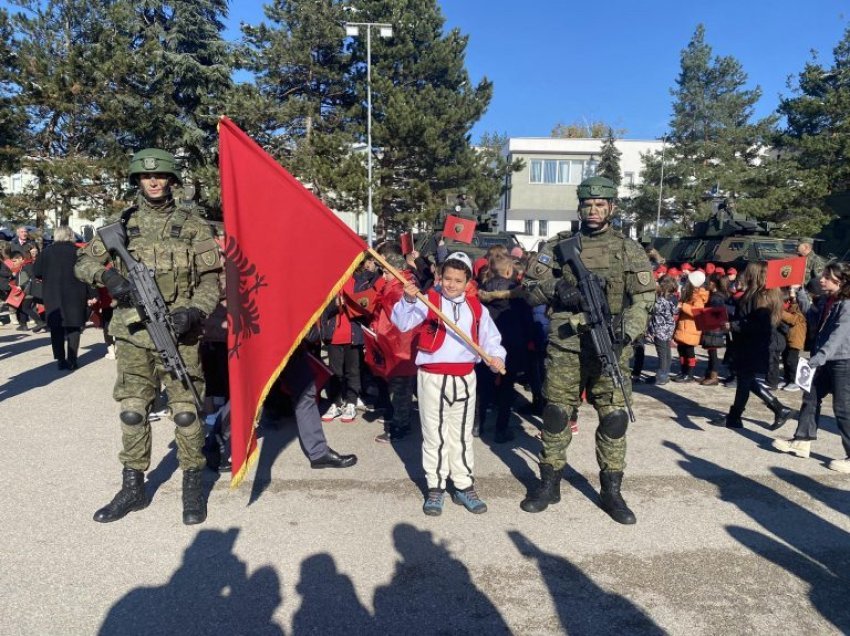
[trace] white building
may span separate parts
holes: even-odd
[[[499,226],[510,232],[514,232],[526,249],[535,250],[541,240],[545,240],[564,230],[575,231],[578,227],[578,204],[576,187],[585,178],[594,175],[604,140],[595,138],[564,139],[560,138],[510,138],[508,147],[509,160],[522,159],[525,164],[523,169],[510,175],[510,186],[504,199]],[[616,139],[615,144],[620,153],[621,183],[618,194],[621,199],[632,197],[633,190],[641,181],[642,160],[640,155],[662,150],[661,140],[638,140]]]

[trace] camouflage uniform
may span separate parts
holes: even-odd
[[[545,362],[546,376],[543,392],[547,402],[558,406],[566,414],[575,413],[580,405],[582,391],[586,389],[588,402],[594,406],[602,420],[625,409],[623,395],[608,376],[602,373],[600,363],[588,334],[583,329],[584,313],[562,309],[555,289],[561,277],[571,284],[577,283],[569,267],[562,271],[554,256],[555,246],[570,236],[570,232],[562,232],[545,244],[527,272],[527,276],[534,281],[529,293],[529,301],[531,305],[548,304],[551,322]],[[586,267],[604,280],[607,299],[617,332],[631,342],[644,333],[649,315],[655,299],[655,283],[647,256],[639,244],[606,225],[601,232],[583,234],[581,258]],[[602,472],[622,472],[625,466],[626,441],[624,424],[611,431],[600,425],[596,432],[596,451],[598,463]],[[541,462],[559,471],[566,465],[566,450],[572,439],[571,428],[564,423],[553,427],[544,423]],[[631,392],[628,349],[622,353],[620,361],[627,392]]]
[[[151,452],[151,433],[148,414],[162,382],[166,389],[172,414],[190,413],[196,415],[190,424],[174,428],[179,463],[182,470],[201,470],[206,465],[203,453],[204,433],[192,395],[181,383],[164,370],[148,333],[140,321],[136,308],[119,306],[114,312],[108,332],[116,338],[117,376],[113,396],[121,405],[122,450],[118,457],[125,468],[144,471],[149,468]],[[200,216],[196,207],[188,202],[175,203],[171,198],[163,205],[154,207],[140,194],[127,223],[128,250],[139,260],[155,271],[156,283],[171,311],[182,308],[196,308],[205,315],[212,313],[219,301],[218,275],[220,270],[219,251],[210,227]],[[79,250],[75,273],[80,280],[98,286],[110,258],[99,237]],[[181,338],[178,347],[199,393],[203,397],[203,378],[199,358],[200,324]],[[141,414],[142,420],[137,424],[126,424],[127,414]],[[122,275],[127,273],[117,258],[115,266]]]
[[[806,268],[804,284],[813,279],[818,280],[823,270],[826,265],[826,261],[820,256],[813,251],[811,251],[806,257]]]

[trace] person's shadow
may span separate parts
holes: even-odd
[[[201,530],[191,545],[186,549],[182,565],[164,585],[156,587],[140,587],[129,592],[111,607],[99,631],[102,636],[123,636],[160,634],[205,635],[224,633],[282,636],[283,630],[271,619],[282,600],[279,577],[272,567],[262,567],[248,577],[246,565],[232,552],[239,531],[234,528],[227,531]]]
[[[400,557],[390,584],[375,589],[373,634],[509,634],[510,630],[498,610],[488,597],[475,586],[465,565],[451,556],[445,545],[435,542],[431,532],[419,530],[408,524],[398,524],[393,531],[394,543]]]
[[[618,594],[605,591],[580,569],[566,558],[548,553],[542,550],[517,531],[508,531],[508,535],[522,556],[536,563],[549,591],[564,633],[572,635],[637,634],[646,635],[667,633],[639,608],[626,598]]]
[[[301,575],[296,590],[302,597],[301,603],[292,620],[292,634],[319,634],[323,635],[338,634],[359,634],[370,633],[372,618],[368,611],[358,600],[351,578],[338,571],[334,559],[326,553],[312,555],[301,563]]]
[[[300,443],[294,418],[277,412],[268,412],[264,409],[263,415],[260,421],[260,426],[257,430],[258,436],[258,441],[261,445],[256,470],[251,489],[248,505],[254,504],[271,485],[273,480],[272,471],[274,465],[278,458],[287,446],[296,438]]]
[[[720,500],[732,503],[780,541],[761,533],[735,526],[727,527],[729,534],[754,553],[778,565],[810,586],[810,598],[815,608],[842,633],[850,633],[850,605],[845,601],[850,593],[850,560],[846,548],[850,539],[850,533],[832,523],[760,482],[688,453],[674,442],[664,441],[663,445],[681,455],[680,465],[694,477],[714,484],[718,488]],[[777,469],[777,475],[793,485],[810,486],[806,478],[792,479]],[[813,492],[816,497],[825,493],[823,486]]]

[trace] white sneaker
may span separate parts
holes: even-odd
[[[802,458],[808,458],[810,455],[811,441],[807,440],[799,440],[791,438],[793,439],[776,439],[771,443],[772,447],[781,452],[789,453]],[[846,470],[850,473],[850,467]],[[850,466],[850,462],[847,463]]]
[[[341,416],[343,412],[343,409],[335,404],[332,404],[321,418],[323,422],[329,422]]]
[[[108,359],[113,360],[116,358],[115,353],[115,345],[108,345],[107,349],[107,353],[105,354],[105,358]]]
[[[346,403],[344,407],[341,410],[341,414],[340,418],[343,423],[350,423],[354,422],[357,416],[356,409],[355,405],[351,403]]]
[[[790,382],[785,385],[782,388],[783,391],[793,392],[800,391],[800,387],[795,383],[794,382]]]
[[[355,406],[356,409],[362,411],[366,411],[367,407],[361,399],[362,398],[358,397]]]
[[[832,460],[828,463],[827,467],[831,470],[843,473],[850,473],[850,457],[844,459],[838,459]]]

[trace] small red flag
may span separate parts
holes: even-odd
[[[370,315],[374,312],[377,293],[375,290],[370,288],[360,292],[353,292],[349,293],[343,290],[343,295],[345,299],[347,307],[349,307],[354,316],[366,316]]]
[[[717,307],[693,308],[695,327],[700,331],[722,331],[729,319],[727,310],[725,306],[719,306]]]
[[[405,257],[409,254],[414,251],[414,243],[413,239],[412,232],[408,231],[400,235],[400,241],[402,253]]]
[[[768,289],[792,286],[793,285],[803,285],[805,281],[806,257],[793,257],[795,258],[770,260],[767,263],[766,281],[765,288]]]
[[[366,248],[365,243],[325,206],[230,120],[223,117],[219,123],[219,161],[225,232],[226,281],[233,471],[231,487],[238,485],[257,456],[256,423],[265,397],[292,354],[330,300],[334,298],[359,263]]]
[[[445,222],[442,236],[444,240],[451,240],[468,244],[472,243],[473,238],[476,226],[476,221],[452,215],[448,215]]]

